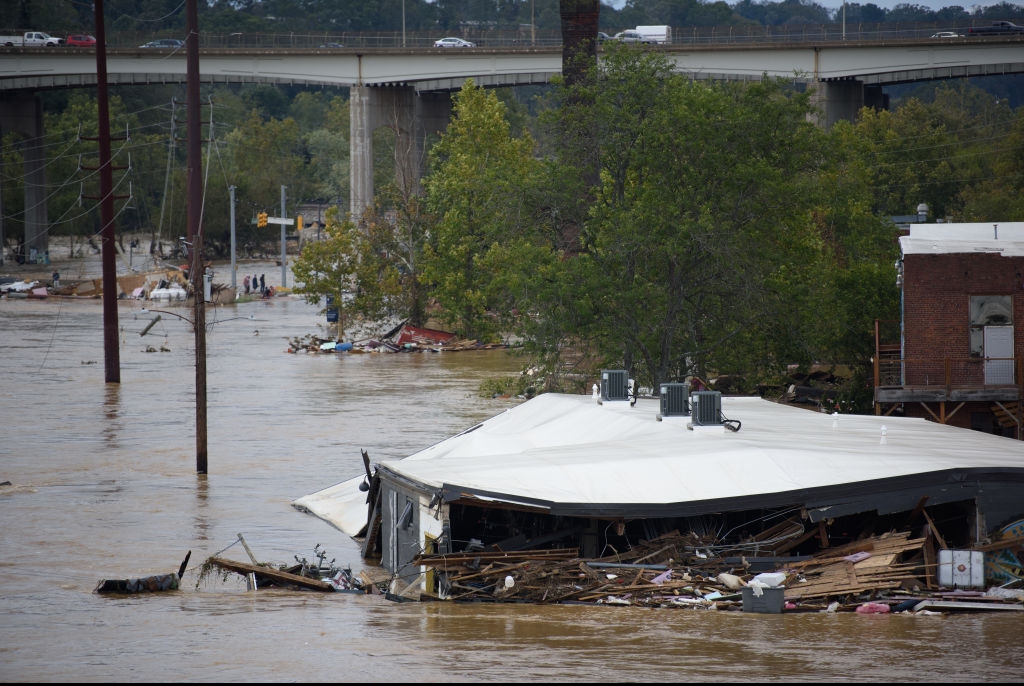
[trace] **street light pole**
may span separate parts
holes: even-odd
[[[281,227],[281,283],[282,287],[287,287],[287,261],[286,238],[286,224],[282,222]],[[286,219],[286,186],[281,185],[281,220]]]
[[[231,263],[231,284],[237,298],[237,277],[236,254],[236,245],[235,194],[236,186],[229,186],[230,196],[230,241]]]

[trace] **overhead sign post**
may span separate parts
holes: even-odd
[[[266,221],[271,224],[277,224],[281,225],[281,244],[282,256],[281,260],[282,274],[282,287],[287,287],[287,272],[286,231],[285,227],[295,225],[295,219],[280,217],[268,217]]]

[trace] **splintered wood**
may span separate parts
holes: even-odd
[[[785,598],[794,600],[832,597],[899,588],[907,582],[924,586],[924,577],[928,574],[922,562],[901,563],[905,555],[922,551],[926,538],[911,539],[909,532],[888,534],[827,551],[806,561],[790,565],[792,572],[786,583]]]
[[[723,573],[736,576],[744,585],[756,576],[745,569],[751,565],[745,557],[735,569],[724,563],[724,556],[700,556],[701,543],[695,535],[672,532],[603,559],[580,559],[576,549],[465,552],[418,556],[412,564],[431,568],[441,580],[437,596],[455,600],[550,603],[595,603],[708,608],[740,604],[741,594],[718,580]],[[818,609],[832,600],[845,600],[856,597],[873,597],[902,589],[923,589],[934,573],[925,562],[924,547],[929,538],[911,538],[910,532],[893,532],[825,550],[812,557],[779,565],[784,574],[785,599],[792,604]],[[794,535],[792,522],[783,522],[763,538],[765,553],[787,548]]]

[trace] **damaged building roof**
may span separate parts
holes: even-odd
[[[912,509],[924,497],[930,504],[975,499],[990,525],[997,525],[1024,511],[1024,443],[914,418],[827,414],[795,408],[754,397],[721,397],[722,424],[694,426],[690,416],[662,416],[658,398],[611,402],[585,395],[543,394],[404,459],[380,462],[377,471],[438,496],[441,500],[501,504],[555,515],[638,518],[689,516],[797,504],[807,509],[811,521],[860,512],[899,512]],[[362,475],[293,502],[297,508],[313,513],[355,537],[367,524],[366,494],[360,490]]]

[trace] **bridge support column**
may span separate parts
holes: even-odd
[[[27,260],[34,253],[41,258],[48,249],[48,219],[46,203],[46,183],[43,132],[43,113],[40,97],[33,95],[0,96],[0,137],[12,131],[23,135],[25,139],[22,144],[24,179],[24,256]],[[7,205],[4,214],[10,216],[14,214]],[[6,233],[0,229],[0,237]]]
[[[822,112],[817,121],[820,126],[829,129],[839,120],[855,121],[858,113],[865,103],[864,86],[862,82],[855,80],[848,81],[819,81],[815,83],[811,101]]]
[[[351,171],[350,206],[352,215],[357,220],[372,203],[374,198],[372,133],[376,129],[384,125],[395,131],[395,148],[394,153],[396,181],[403,193],[417,192],[426,161],[426,140],[429,135],[444,130],[450,118],[451,101],[448,93],[431,93],[417,94],[413,87],[378,87],[354,86],[350,89],[350,139]]]
[[[885,94],[881,86],[877,85],[864,86],[864,106],[869,107],[877,111],[885,111],[889,109],[889,96]]]

